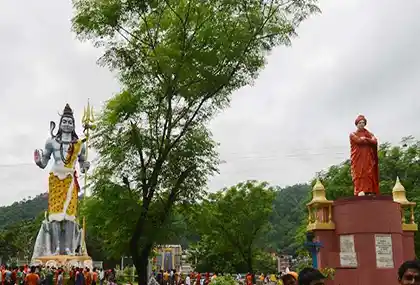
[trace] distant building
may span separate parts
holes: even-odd
[[[154,265],[157,270],[170,270],[174,269],[178,272],[180,272],[182,268],[182,259],[181,261],[182,253],[182,247],[179,245],[160,245],[155,247],[156,256],[153,260]]]
[[[183,253],[181,257],[181,268],[180,272],[186,274],[188,274],[194,271],[191,265],[190,263],[189,265],[187,258],[187,254]]]
[[[293,256],[291,255],[281,254],[277,256],[277,265],[278,272],[285,272],[287,268],[291,268],[292,264],[292,260]]]

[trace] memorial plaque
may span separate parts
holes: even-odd
[[[355,250],[354,241],[354,236],[352,235],[341,235],[340,238],[340,266],[345,267],[356,267],[358,266],[357,257]]]
[[[376,234],[375,236],[376,258],[376,262],[377,268],[394,268],[393,254],[392,243],[392,239],[391,235]]]

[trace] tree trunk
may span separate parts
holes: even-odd
[[[250,254],[248,254],[247,263],[248,272],[251,274],[252,274],[253,284],[256,284],[256,277],[253,271],[253,267],[252,262],[253,264],[252,255]]]
[[[133,254],[133,262],[136,268],[137,272],[138,281],[138,285],[147,285],[149,277],[148,274],[149,256],[152,246],[148,244],[141,250],[140,254],[135,256]]]
[[[141,285],[147,285],[148,283],[148,255],[144,256],[139,256],[139,260],[138,264],[135,264],[136,270],[137,270],[138,284]]]

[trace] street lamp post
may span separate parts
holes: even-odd
[[[311,255],[312,260],[312,264],[313,268],[318,268],[318,265],[317,254],[322,246],[323,246],[321,242],[315,241],[314,240],[314,233],[312,232],[307,232],[306,237],[305,247],[307,248]]]

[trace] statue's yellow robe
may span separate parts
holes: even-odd
[[[63,166],[65,167],[57,168],[53,168],[49,176],[49,195],[48,212],[50,221],[61,221],[66,220],[75,221],[77,213],[78,196],[79,190],[79,185],[77,181],[76,163],[82,149],[82,141],[79,140],[71,146],[67,152],[66,162],[67,160],[69,162]]]

